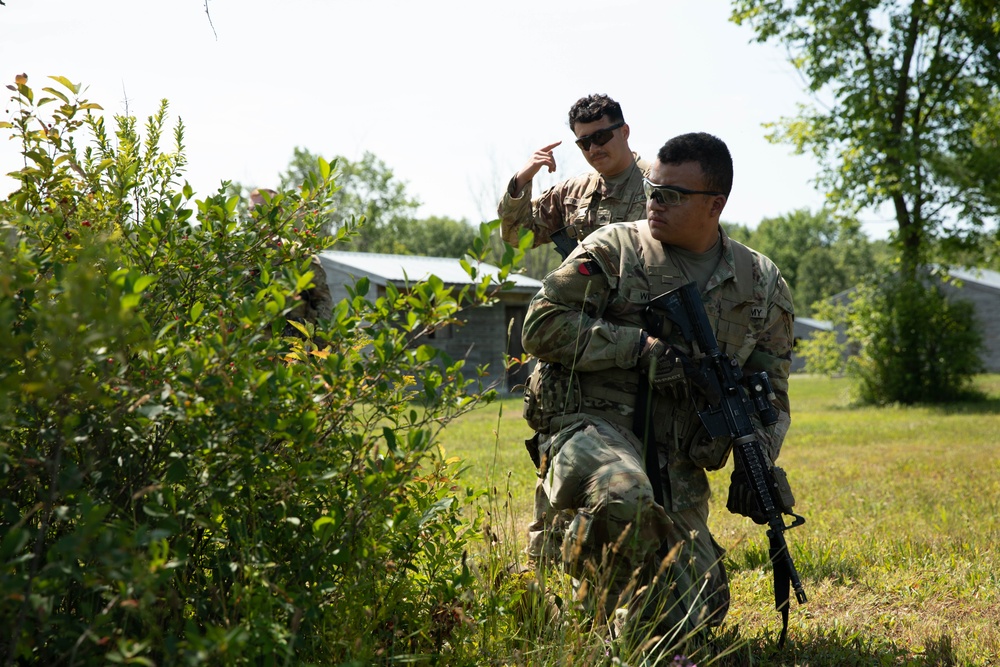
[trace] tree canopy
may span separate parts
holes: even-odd
[[[955,261],[978,263],[995,252],[1000,193],[1000,4],[985,0],[733,0],[732,21],[753,27],[758,41],[777,40],[788,48],[791,61],[803,76],[816,103],[800,106],[798,114],[772,124],[771,140],[792,142],[798,152],[813,151],[822,166],[818,180],[835,206],[849,211],[890,206],[897,226],[891,238],[898,257],[898,273],[858,304],[876,304],[877,317],[859,319],[859,339],[867,342],[861,356],[872,361],[859,375],[870,384],[869,397],[877,402],[940,401],[962,393],[977,365],[955,361],[964,350],[941,348],[929,355],[924,332],[930,322],[948,322],[951,329],[971,330],[974,324],[970,311],[950,307],[924,279],[929,264]],[[951,345],[968,345],[965,338],[953,336]],[[945,388],[928,378],[952,383]]]
[[[800,107],[798,115],[775,122],[771,139],[791,142],[799,152],[812,151],[822,163],[820,182],[837,204],[853,210],[891,204],[897,224],[895,235],[905,273],[911,276],[932,255],[980,247],[983,235],[995,232],[1000,196],[1000,26],[1000,5],[993,1],[967,0],[894,2],[890,0],[734,0],[732,21],[754,28],[758,41],[776,40],[787,46],[792,61],[816,98],[816,105]]]
[[[438,216],[422,219],[415,217],[420,201],[408,192],[406,183],[398,179],[388,165],[371,152],[365,152],[360,161],[352,161],[339,155],[330,161],[335,169],[338,187],[332,198],[332,212],[328,217],[327,225],[331,232],[350,225],[353,233],[340,244],[346,250],[383,253],[454,257],[460,257],[467,252],[478,232],[467,222]],[[286,171],[279,176],[279,186],[283,189],[298,187],[316,172],[319,157],[307,149],[296,146]],[[363,220],[358,226],[349,223]]]
[[[797,316],[809,316],[812,312],[813,304],[857,285],[860,280],[874,271],[877,263],[884,255],[884,243],[870,241],[861,230],[859,222],[852,219],[839,220],[830,212],[825,210],[817,212],[802,209],[779,216],[762,220],[756,229],[748,233],[744,242],[775,261],[792,290]]]

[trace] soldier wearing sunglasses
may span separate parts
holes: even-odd
[[[532,178],[544,167],[551,173],[557,169],[553,150],[563,142],[558,141],[538,149],[510,181],[498,208],[503,239],[516,246],[519,229],[533,230],[535,246],[553,241],[564,259],[578,242],[595,229],[606,224],[641,219],[645,213],[645,197],[642,190],[642,179],[650,167],[628,148],[629,126],[625,122],[620,105],[606,95],[590,95],[577,101],[569,111],[569,126],[576,136],[575,142],[595,171],[568,179],[547,190],[536,198],[532,198]]]
[[[769,427],[755,422],[756,434],[772,463],[777,458],[790,422],[788,391],[793,315],[791,294],[777,267],[766,257],[728,238],[719,223],[734,180],[732,160],[724,141],[706,133],[676,136],[661,148],[644,183],[648,219],[604,226],[587,236],[559,267],[546,277],[525,318],[522,340],[524,349],[544,362],[545,372],[559,381],[548,384],[543,376],[526,390],[526,418],[539,435],[536,446],[541,491],[555,513],[547,518],[570,522],[563,530],[553,523],[552,536],[562,534],[561,553],[564,567],[576,577],[591,580],[592,600],[601,600],[600,582],[610,582],[603,605],[594,603],[595,611],[611,616],[624,607],[625,626],[662,618],[654,634],[686,633],[721,624],[729,607],[728,579],[722,560],[724,552],[708,529],[710,487],[706,471],[724,468],[733,445],[731,438],[710,438],[698,416],[710,401],[696,370],[699,354],[665,321],[650,317],[646,307],[657,296],[694,281],[722,351],[741,365],[744,375],[765,371],[772,381],[779,418]],[[746,515],[749,509],[736,471],[730,481],[729,510]],[[652,470],[644,457],[647,445],[657,447]],[[632,588],[627,583],[636,570],[641,580]],[[676,560],[660,560],[669,550]]]
[[[569,125],[576,137],[575,142],[594,171],[568,179],[546,190],[537,197],[532,197],[532,179],[543,167],[555,172],[556,163],[553,151],[563,142],[559,141],[540,148],[512,178],[498,207],[502,236],[507,242],[516,245],[519,231],[525,229],[533,231],[535,247],[552,242],[564,260],[583,238],[599,227],[610,223],[637,220],[644,217],[646,200],[643,190],[643,179],[650,165],[633,153],[628,145],[629,127],[625,122],[620,104],[606,95],[595,94],[578,99],[568,113]],[[533,560],[556,556],[557,540],[550,538],[548,524],[554,515],[545,495],[536,489],[534,519],[529,527],[528,555]],[[536,385],[543,374],[548,378],[553,369],[544,363],[536,363],[528,383]],[[550,389],[550,394],[557,394],[562,388]]]

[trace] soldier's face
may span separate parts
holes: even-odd
[[[628,143],[629,129],[627,123],[611,131],[611,139],[601,146],[595,141],[589,141],[589,148],[585,149],[580,145],[580,149],[588,163],[597,171],[605,177],[617,176],[631,166],[633,159]],[[577,138],[589,137],[615,125],[607,116],[603,116],[599,120],[587,123],[577,122],[573,129]]]
[[[653,238],[695,253],[707,252],[717,241],[719,219],[726,200],[724,195],[691,194],[684,196],[680,204],[671,206],[661,203],[655,199],[647,199],[647,218]],[[658,160],[653,163],[648,180],[657,185],[673,186],[696,191],[708,190],[703,171],[697,162],[687,162],[679,164],[664,164]]]

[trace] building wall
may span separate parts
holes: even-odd
[[[965,281],[960,288],[950,283],[942,284],[942,288],[949,298],[959,299],[971,302],[975,309],[975,316],[978,328],[982,336],[983,346],[981,357],[987,372],[995,373],[1000,372],[1000,291],[988,286]]]
[[[491,305],[472,308],[463,314],[464,326],[451,326],[448,332],[438,332],[426,343],[445,352],[454,359],[466,358],[466,364],[463,373],[467,378],[475,377],[476,367],[488,365],[488,374],[484,379],[485,384],[494,385],[499,392],[507,393],[513,385],[522,380],[516,370],[507,378],[505,359],[507,354],[519,355],[522,319],[517,319],[517,312],[526,306],[531,295],[508,293],[500,296],[499,301]],[[508,326],[512,317],[515,321],[508,338]]]
[[[513,385],[520,381],[526,372],[522,369],[519,374],[516,368],[509,378],[505,377],[505,356],[508,351],[508,325],[511,318],[516,320],[510,333],[511,345],[508,353],[514,356],[520,355],[521,326],[524,319],[517,314],[526,307],[533,295],[519,292],[505,292],[500,295],[498,301],[492,305],[473,308],[463,312],[459,318],[465,322],[463,326],[452,325],[434,333],[432,337],[420,341],[446,353],[454,360],[467,359],[463,374],[467,378],[475,377],[477,367],[488,365],[488,374],[484,379],[484,384],[493,385],[503,393],[507,393]],[[345,284],[354,284],[355,280],[350,274],[325,261],[324,265],[333,303],[337,303],[349,297]],[[375,298],[382,289],[373,285],[369,292],[369,298]]]

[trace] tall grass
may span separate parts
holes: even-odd
[[[775,647],[781,620],[775,611],[764,529],[724,509],[729,470],[713,473],[712,528],[717,540],[729,549],[726,560],[733,596],[730,614],[710,646],[691,657],[701,665],[905,665],[1000,665],[1000,462],[1000,375],[988,375],[977,380],[988,401],[940,407],[857,408],[848,403],[848,380],[794,375],[791,384],[793,423],[780,460],[796,492],[796,509],[808,523],[787,533],[787,539],[810,600],[804,607],[792,603],[789,642],[782,651]],[[517,571],[531,509],[535,476],[522,441],[531,434],[520,418],[520,400],[511,399],[464,417],[449,427],[443,439],[449,456],[461,456],[467,463],[466,482],[490,489],[485,506],[493,568]],[[636,652],[609,642],[581,616],[571,625],[552,623],[556,608],[571,609],[572,592],[555,572],[541,586],[529,575],[504,576],[493,571],[502,593],[523,606],[525,623],[483,629],[482,646],[493,646],[488,661],[498,664],[591,664],[632,659]]]

